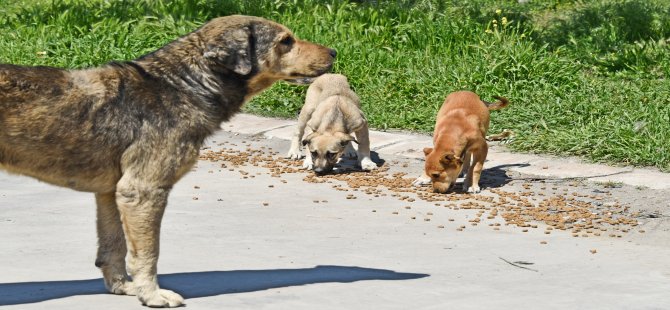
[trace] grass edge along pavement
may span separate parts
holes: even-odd
[[[434,0],[369,2],[300,0],[284,1],[259,0],[237,1],[190,0],[141,3],[126,1],[77,0],[42,1],[0,0],[0,62],[77,68],[101,65],[109,61],[134,59],[198,27],[203,22],[216,16],[240,13],[263,16],[287,25],[300,37],[336,48],[339,54],[334,71],[347,75],[362,100],[364,110],[373,127],[383,130],[394,129],[430,132],[434,123],[434,116],[447,93],[457,89],[470,89],[489,100],[493,94],[511,98],[512,107],[492,114],[491,133],[510,128],[516,135],[508,145],[514,151],[562,155],[576,155],[592,161],[639,166],[654,166],[666,171],[670,168],[670,86],[666,79],[670,71],[670,3],[640,0],[583,2],[569,1],[523,4],[500,1],[444,1]],[[250,102],[245,110],[258,114],[293,118],[303,103],[305,88],[279,83]]]

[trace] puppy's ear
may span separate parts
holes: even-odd
[[[347,147],[345,146],[350,142],[354,142],[358,144],[358,142],[352,135],[344,133],[338,133],[337,135],[340,141],[340,145],[343,147]]]
[[[316,134],[315,132],[312,132],[303,139],[301,143],[302,143],[303,146],[305,146],[310,143],[312,139]]]
[[[427,156],[433,151],[433,148],[427,147],[423,149],[424,155]]]
[[[252,70],[252,54],[250,41],[252,40],[251,30],[247,27],[224,31],[218,38],[207,43],[203,56],[207,59],[209,59],[238,74],[243,75],[249,74]]]
[[[444,164],[462,164],[462,160],[453,153],[451,152],[447,152],[449,153],[446,153],[442,156],[441,161]]]

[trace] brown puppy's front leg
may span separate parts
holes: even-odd
[[[125,257],[127,252],[126,243],[118,209],[115,200],[115,193],[96,193],[97,215],[98,250],[95,265],[100,268],[103,274],[105,286],[111,293],[118,294],[135,295],[135,290],[127,274],[126,269]]]
[[[479,185],[480,178],[483,167],[484,162],[486,158],[488,152],[488,148],[486,144],[485,144],[478,150],[473,151],[473,157],[472,159],[473,163],[471,166],[466,179],[470,179],[470,183],[466,181],[464,184],[469,184],[467,191],[469,193],[478,193],[481,191]]]
[[[116,199],[119,209],[129,255],[129,268],[138,297],[143,304],[152,307],[176,307],[183,304],[183,299],[180,295],[169,290],[160,289],[157,280],[157,264],[159,253],[159,236],[162,217],[165,209],[170,188],[153,185],[149,182],[125,174],[117,186]]]

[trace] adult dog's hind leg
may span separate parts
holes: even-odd
[[[160,289],[157,280],[157,263],[159,255],[159,240],[161,221],[165,209],[170,188],[153,185],[149,182],[139,179],[127,174],[122,179],[117,186],[116,199],[119,209],[129,255],[129,268],[138,297],[143,304],[152,307],[176,307],[183,304],[183,298],[178,294],[169,290]]]
[[[100,268],[103,274],[105,286],[110,293],[119,294],[135,295],[135,290],[127,274],[125,259],[127,251],[125,238],[118,210],[115,199],[115,193],[96,193],[97,215],[98,250],[95,265]]]

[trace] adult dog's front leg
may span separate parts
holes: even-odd
[[[169,290],[160,289],[157,280],[157,264],[159,253],[159,239],[161,222],[170,188],[152,186],[140,180],[135,180],[124,177],[117,186],[116,199],[119,209],[129,255],[129,270],[133,279],[133,283],[138,297],[143,304],[152,307],[176,307],[183,304],[183,299],[180,295]]]
[[[364,124],[361,128],[356,131],[356,137],[358,141],[358,148],[357,152],[358,162],[362,169],[363,170],[372,170],[377,168],[377,165],[371,160],[370,151],[370,147],[369,132],[367,124]]]
[[[136,295],[135,290],[127,274],[126,269],[125,257],[127,252],[126,243],[118,209],[115,199],[115,194],[113,193],[96,193],[97,215],[98,249],[95,265],[100,268],[103,274],[105,286],[111,293],[117,294]]]

